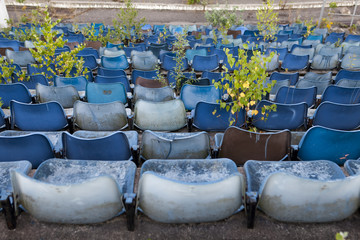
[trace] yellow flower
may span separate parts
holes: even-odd
[[[252,113],[252,115],[257,115],[258,114],[258,110],[253,110]]]
[[[244,84],[243,82],[243,88],[249,88],[249,82],[247,80]]]
[[[242,91],[240,94],[241,99],[242,98],[246,96],[245,95]]]
[[[250,101],[250,106],[251,106],[255,105],[255,101]]]

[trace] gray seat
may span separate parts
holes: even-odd
[[[13,60],[13,63],[17,64],[21,67],[25,67],[29,64],[35,64],[36,62],[35,58],[34,58],[29,50],[21,51],[13,51],[9,49],[8,48],[5,52],[7,60],[8,61]]]
[[[64,108],[72,108],[74,104],[77,100],[81,100],[78,92],[75,87],[70,85],[66,86],[61,86],[57,87],[51,86],[46,86],[41,84],[37,84],[36,87],[36,94],[37,100],[41,103],[52,101],[56,101],[60,103],[60,105]]]

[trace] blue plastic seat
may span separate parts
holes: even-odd
[[[28,89],[24,84],[20,83],[15,83],[11,84],[0,84],[0,97],[2,104],[1,108],[8,108],[10,105],[10,100],[14,100],[25,103],[31,103],[32,101],[31,95]]]
[[[56,72],[54,64],[49,64],[49,66],[43,65],[40,68],[40,65],[29,64],[28,66],[27,64],[27,71],[28,75],[31,75],[42,74],[50,81],[54,81],[55,77],[55,75],[54,73]],[[52,71],[49,71],[48,68],[52,69]]]
[[[331,70],[337,68],[339,63],[339,55],[335,54],[331,56],[330,56],[318,54],[317,55],[316,54],[312,60],[311,67],[311,68],[315,70]]]
[[[196,48],[194,49],[198,50],[202,49],[206,49],[207,56],[208,55],[213,55],[214,53],[215,48],[216,48],[214,44],[206,44],[204,45],[200,45],[196,46]]]
[[[2,162],[18,161],[26,159],[31,162],[33,168],[37,168],[42,162],[46,160],[54,157],[53,147],[51,143],[47,137],[42,134],[36,133],[26,135],[18,136],[0,136],[0,149],[1,153],[0,160]]]
[[[323,35],[309,35],[306,39],[306,40],[310,40],[314,41],[315,40],[320,40],[318,41],[323,42]]]
[[[276,34],[274,35],[275,39],[275,42],[279,42],[280,43],[289,39],[289,34]]]
[[[88,82],[88,81],[84,76],[72,77],[64,77],[56,76],[55,79],[54,84],[55,82],[55,86],[62,86],[71,85],[75,87],[78,91],[85,91],[86,85]]]
[[[245,110],[243,109],[236,114],[232,114],[230,110],[228,111],[224,108],[220,108],[220,103],[212,103],[199,101],[196,105],[195,109],[191,113],[192,122],[195,127],[201,130],[206,131],[224,131],[230,126],[234,126],[241,127],[246,123]],[[235,121],[232,123],[231,125],[231,121]],[[191,125],[190,128],[191,131]]]
[[[359,88],[360,86],[360,81],[358,80],[344,79],[342,79],[336,83],[336,86],[345,87],[355,88]]]
[[[170,86],[176,86],[176,76],[175,78],[176,74],[175,71],[171,70],[172,71],[168,71],[167,76],[168,81]],[[196,74],[191,72],[183,72],[184,77],[187,78],[184,80],[192,79],[196,79]],[[180,84],[180,88],[182,86],[184,81],[183,80]],[[195,83],[196,85],[196,82]]]
[[[120,69],[124,70],[130,67],[126,56],[124,55],[119,55],[121,56],[112,57],[102,56],[101,59],[101,66],[105,68],[112,69]]]
[[[335,80],[335,84],[339,82],[342,79],[359,80],[360,80],[360,71],[354,71],[343,69],[341,69],[337,74],[335,77],[334,82]]]
[[[345,162],[344,167],[349,174],[350,176],[359,175],[360,169],[360,163],[359,159],[355,160],[348,160]]]
[[[40,83],[38,84],[47,85],[45,86],[49,85],[49,83],[45,76],[41,74],[36,74],[38,75],[32,75],[28,76],[29,78],[30,79],[20,80],[19,77],[15,76],[14,77],[12,81],[14,83],[21,83],[25,85],[28,89],[35,89],[37,84]]]
[[[279,89],[276,95],[274,102],[278,103],[287,104],[295,104],[299,103],[304,102],[306,103],[308,107],[310,107],[314,106],[316,99],[317,90],[316,87],[302,88],[292,88],[284,86]]]
[[[217,69],[219,65],[219,60],[217,55],[211,55],[205,56],[195,55],[193,59],[192,66],[192,68],[196,71],[201,71],[199,72],[206,71],[212,71]]]
[[[107,76],[97,75],[95,78],[94,82],[97,83],[114,83],[118,82],[122,83],[125,87],[127,92],[131,92],[131,87],[128,78],[125,76]]]
[[[59,47],[56,49],[55,50],[55,55],[61,54],[63,52],[70,52],[71,51],[70,47],[65,45],[64,47]]]
[[[93,55],[89,55],[77,54],[77,58],[79,59],[83,59],[84,63],[84,65],[82,66],[90,68],[91,70],[95,70],[98,66],[96,57]]]
[[[360,70],[360,56],[359,54],[347,53],[346,53],[342,59],[340,66],[342,69],[353,70]]]
[[[87,47],[85,48],[78,53],[77,56],[92,55],[97,59],[101,58],[99,57],[99,53],[98,50],[95,49],[91,47]]]
[[[331,85],[327,87],[322,96],[322,101],[327,101],[336,103],[347,104],[355,104],[360,103],[360,88],[356,88],[342,87],[334,85]]]
[[[279,60],[282,61],[283,61],[285,57],[288,53],[288,49],[286,48],[267,48],[265,54],[268,55],[272,52],[274,52],[279,55]]]
[[[143,47],[141,46],[137,46],[135,47],[124,47],[123,50],[125,51],[126,57],[130,58],[131,56],[132,51],[143,51]]]
[[[299,56],[295,55],[289,53],[289,54],[286,55],[283,61],[281,68],[285,70],[292,71],[297,71],[306,69],[308,66],[309,60],[309,56],[307,55],[303,56]]]
[[[213,85],[213,81],[218,82],[219,80],[220,82],[222,78],[222,74],[221,72],[217,72],[203,71],[201,77],[203,78],[205,78],[209,79],[211,84]]]
[[[152,52],[159,60],[160,56],[160,51],[163,50],[169,50],[168,46],[166,45],[168,44],[155,44],[151,43],[148,47],[148,50]]]
[[[254,37],[259,35],[259,30],[251,30],[247,29],[249,30],[245,30],[243,34],[243,35],[247,35],[252,36]]]
[[[124,45],[124,43],[115,44],[108,42],[107,41],[106,48],[110,48],[115,47],[119,49],[119,50],[122,49],[123,49]]]
[[[0,40],[0,48],[10,48],[14,50],[15,51],[19,51],[20,43],[20,42],[16,40],[11,40],[7,39],[5,40]]]
[[[98,75],[105,76],[126,76],[126,72],[124,70],[120,69],[110,69],[99,67],[97,71],[98,71]]]
[[[349,34],[345,39],[345,42],[360,42],[360,35]]]
[[[263,100],[256,105],[256,110],[258,110],[258,114],[254,116],[252,122],[254,126],[260,129],[265,130],[282,130],[286,129],[293,130],[297,129],[303,126],[306,128],[307,122],[307,114],[308,106],[305,102],[294,104],[287,104],[273,103],[267,100]],[[271,106],[272,104],[276,104],[276,111],[267,112],[263,115],[261,113],[263,106]],[[265,115],[268,113],[268,116]]]
[[[216,88],[212,85],[206,86],[200,86],[186,84],[182,86],[180,94],[180,98],[184,103],[185,107],[187,110],[191,110],[195,108],[197,103],[201,101],[212,103],[217,103],[217,101],[220,101],[221,97],[220,90]]]
[[[13,129],[16,127],[24,131],[58,131],[63,129],[67,127],[68,125],[64,110],[61,105],[57,102],[50,102],[37,104],[33,104],[21,103],[13,100],[10,102],[11,118],[11,128]]]
[[[18,51],[18,52],[7,49],[5,52],[7,61],[10,62],[12,59],[13,63],[17,64],[21,67],[26,67],[28,63],[29,64],[33,64],[36,62],[34,58],[29,50],[23,51]]]
[[[122,102],[123,104],[127,104],[127,95],[125,85],[119,82],[111,83],[93,83],[89,82],[86,87],[86,98],[89,103],[105,103],[109,102],[118,101]]]
[[[63,148],[64,157],[68,159],[91,160],[114,160],[112,161],[131,160],[132,158],[131,151],[128,139],[124,133],[120,132],[115,132],[108,136],[96,138],[89,139],[76,137],[66,132],[63,132],[62,137]]]
[[[186,52],[186,57],[188,60],[189,61],[193,61],[194,56],[196,55],[205,56],[207,55],[206,50],[207,49],[187,49]]]
[[[94,78],[92,70],[88,67],[84,66],[82,70],[80,72],[80,76],[84,76],[88,82],[93,82],[94,80]],[[69,73],[69,76],[72,77],[77,77],[79,76],[78,71],[76,67],[73,67]]]
[[[139,52],[137,51],[133,51],[132,54],[131,58],[132,60],[132,67],[135,69],[143,70],[144,71],[148,71],[155,70],[156,67],[158,63],[158,58],[150,51]]]
[[[270,76],[269,80],[273,80],[280,81],[289,79],[290,81],[290,85],[294,86],[297,82],[299,79],[299,74],[298,72],[292,73],[287,73],[273,72]]]
[[[360,104],[342,104],[330,102],[325,101],[321,103],[317,108],[314,114],[313,119],[313,126],[317,125],[340,130],[350,130],[357,129],[360,125]]]
[[[135,69],[134,68],[131,74],[131,80],[133,84],[136,84],[136,79],[139,77],[147,78],[149,79],[153,79],[157,77],[157,70],[146,71]]]
[[[176,66],[176,60],[175,56],[170,56],[172,55],[165,54],[161,66],[164,69],[168,71],[173,70]],[[186,58],[185,58],[182,60],[183,64],[182,71],[184,71],[189,68],[188,62]]]
[[[360,147],[358,143],[360,140],[360,130],[353,131],[349,131],[337,130],[324,127],[320,126],[314,126],[308,130],[302,138],[298,146],[299,150],[297,157],[300,160],[306,161],[310,161],[322,159],[331,161],[341,165],[348,159],[358,159],[360,156]]]

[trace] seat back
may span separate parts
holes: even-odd
[[[65,114],[64,110],[61,105],[57,102],[52,101],[47,103],[33,104],[21,103],[13,100],[10,102],[11,118],[11,128],[13,129],[16,127],[24,131],[58,131],[64,129],[68,124]]]
[[[351,70],[360,70],[360,55],[355,54],[351,53],[346,53],[342,59],[341,66],[341,68]]]
[[[303,88],[299,88],[281,87],[278,91],[276,95],[275,100],[276,103],[289,104],[294,104],[304,102],[306,103],[308,107],[312,107],[315,103],[316,99],[316,95],[317,91],[316,87]]]
[[[71,85],[75,87],[77,91],[85,91],[86,85],[88,82],[88,81],[84,76],[72,77],[64,77],[56,76],[55,79],[55,83],[54,81],[56,87],[62,86]]]
[[[330,102],[325,101],[321,103],[316,110],[314,114],[313,125],[318,125],[334,129],[345,130],[350,130],[357,129],[360,125],[360,104],[342,104]]]
[[[86,87],[86,98],[89,103],[106,103],[115,101],[119,101],[126,105],[127,102],[127,95],[125,86],[121,83],[120,82],[110,83],[95,83],[89,82]]]
[[[72,135],[67,132],[62,132],[62,140],[65,158],[69,159],[90,160],[113,160],[117,161],[122,160],[127,160],[131,159],[131,151],[128,140],[125,134],[121,132],[116,132],[108,136],[98,138],[88,139],[76,137]]]
[[[148,71],[155,70],[156,67],[158,62],[158,58],[150,51],[144,52],[137,52],[133,51],[132,62],[132,67],[135,69],[143,70],[144,71]]]
[[[187,49],[186,52],[186,57],[188,60],[189,61],[193,61],[194,56],[197,55],[204,56],[208,55],[206,53],[206,49]]]
[[[269,53],[274,52],[278,55],[279,55],[279,61],[283,61],[288,52],[288,49],[286,48],[267,48],[265,54],[271,54]]]
[[[118,101],[114,102],[106,103],[88,103],[80,101],[76,101],[74,105],[73,118],[74,124],[79,128],[84,130],[97,131],[115,131],[123,129],[127,126],[127,116],[124,104]]]
[[[331,85],[327,87],[322,96],[322,101],[327,101],[336,103],[349,104],[353,104],[360,103],[360,89],[359,87],[355,88],[349,87],[342,87],[334,85]]]
[[[203,159],[207,158],[210,154],[210,146],[209,137],[206,132],[194,133],[174,133],[154,132],[149,130],[145,130],[142,136],[141,149],[140,155],[144,159]]]
[[[358,80],[346,79],[342,79],[336,83],[336,86],[344,87],[355,88],[359,88],[360,86],[360,81]]]
[[[237,127],[229,127],[224,133],[219,151],[219,157],[223,158],[223,157],[232,159],[237,165],[242,165],[248,160],[259,160],[278,161],[283,159],[287,157],[290,153],[290,148],[291,134],[289,130],[285,130],[277,132],[271,133],[257,133],[244,130]]]
[[[133,84],[137,84],[136,81],[138,77],[141,77],[151,79],[156,78],[158,74],[157,75],[157,70],[145,71],[139,70],[134,68],[131,74],[131,80]]]
[[[115,69],[122,70],[126,69],[130,66],[129,65],[128,61],[125,55],[122,55],[113,57],[102,56],[101,59],[101,66],[105,68],[111,69]]]
[[[105,76],[126,76],[126,72],[124,70],[120,69],[109,69],[101,67],[99,67],[98,70],[98,75]]]
[[[204,86],[192,85],[186,84],[182,86],[180,94],[180,98],[184,103],[185,107],[187,110],[191,110],[195,108],[196,104],[201,101],[206,102],[213,103],[217,103],[221,98],[220,90],[216,88],[216,87],[212,85]]]
[[[2,154],[0,156],[0,162],[18,161],[26,159],[31,162],[33,168],[38,168],[39,164],[46,160],[50,158],[54,158],[54,154],[52,145],[48,138],[44,135],[39,133],[33,133],[28,135],[16,136],[0,136],[0,150]]]
[[[56,72],[54,64],[49,64],[49,66],[43,65],[28,64],[27,67],[27,71],[28,75],[42,74],[50,81],[54,81],[55,79],[55,75],[54,73]],[[53,70],[51,71],[47,70],[50,69],[49,68]]]
[[[334,82],[335,80],[335,84],[339,82],[342,79],[359,80],[360,80],[360,71],[354,71],[343,69],[341,69],[337,74],[335,77]]]
[[[86,67],[90,68],[92,70],[96,69],[98,67],[97,60],[95,56],[91,54],[87,55],[81,54],[77,54],[77,59],[83,59],[84,63],[83,66]]]
[[[322,55],[319,54],[314,57],[311,64],[311,68],[317,70],[331,70],[337,68],[339,61],[339,57],[338,55],[334,55],[330,56]]]
[[[296,48],[292,49],[291,54],[298,56],[304,56],[308,55],[309,56],[309,60],[312,60],[314,56],[315,52],[315,48],[308,48],[294,47]]]
[[[176,65],[176,59],[175,57],[171,55],[165,54],[161,66],[164,69],[168,71],[173,70],[175,69]],[[189,68],[189,66],[186,58],[185,58],[182,60],[183,64],[183,68],[181,70],[183,71]]]
[[[253,125],[258,128],[264,130],[283,130],[285,129],[294,130],[302,126],[306,127],[307,119],[307,113],[308,105],[304,102],[299,103],[295,104],[287,104],[273,103],[267,100],[263,100],[257,104],[256,109],[259,113],[253,117]],[[272,104],[276,104],[276,111],[271,111],[261,115],[262,109],[266,106],[271,106]]]
[[[246,123],[245,115],[245,110],[241,109],[237,114],[232,114],[231,111],[227,111],[226,108],[221,108],[219,103],[211,103],[199,101],[196,105],[193,116],[193,125],[199,129],[205,131],[224,131],[231,125],[235,126],[240,127]]]
[[[16,75],[14,75],[13,78],[12,83],[21,83],[25,85],[28,89],[35,89],[37,84],[39,83],[40,84],[47,86],[49,85],[49,83],[45,76],[41,74],[36,74],[38,75],[32,75],[28,76],[29,78],[30,79],[20,80],[20,78]]]
[[[340,165],[344,164],[347,159],[358,159],[360,156],[360,147],[358,143],[360,139],[360,130],[352,131],[347,131],[337,130],[319,126],[314,126],[308,130],[302,138],[299,144],[299,151],[297,156],[299,160],[308,161],[317,160],[322,159],[332,161]]]
[[[29,91],[25,85],[21,83],[14,83],[12,84],[0,84],[0,96],[2,104],[1,108],[8,108],[10,105],[10,101],[13,100],[26,103],[31,103],[32,99],[31,100],[31,95]]]
[[[207,56],[195,55],[193,59],[192,68],[196,71],[212,71],[218,68],[219,61],[217,55],[209,55]]]
[[[174,98],[174,89],[168,86],[155,88],[144,87],[141,85],[136,85],[134,91],[134,100],[135,102],[141,99],[146,101],[159,102],[173,100]],[[151,81],[155,81],[153,80],[148,80]]]
[[[298,72],[292,73],[287,73],[273,72],[270,76],[270,78],[268,79],[273,80],[280,81],[290,79],[290,85],[294,86],[299,79],[299,74]]]
[[[53,101],[55,101],[59,103],[63,108],[72,108],[75,102],[80,99],[79,93],[78,92],[75,87],[70,85],[66,86],[57,87],[51,86],[46,86],[41,84],[37,84],[36,87],[36,96],[39,102],[42,103]]]
[[[13,60],[13,63],[17,64],[21,67],[26,67],[28,63],[29,64],[33,64],[37,62],[35,60],[34,58],[29,50],[23,51],[18,51],[18,52],[7,49],[5,53],[7,60],[8,61]]]
[[[95,78],[94,82],[97,83],[103,83],[101,84],[110,83],[122,83],[124,86],[127,92],[131,92],[131,87],[129,81],[126,76],[107,76],[97,75]]]
[[[285,70],[286,69],[290,71],[303,70],[307,68],[309,61],[309,57],[308,55],[302,56],[300,56],[292,54],[287,54],[285,57],[281,67]]]
[[[167,86],[169,86],[167,79],[164,79],[164,81],[161,81],[156,79],[152,79],[146,78],[139,76],[136,81],[136,85],[139,85],[143,87],[152,88],[159,88]]]
[[[134,112],[134,122],[137,127],[144,130],[167,131],[172,131],[177,130],[185,126],[186,122],[186,113],[184,105],[182,101],[178,99],[162,102],[153,102],[141,100],[138,100],[135,105]]]

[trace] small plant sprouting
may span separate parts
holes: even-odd
[[[263,6],[257,10],[256,14],[257,22],[257,26],[260,33],[263,36],[265,41],[268,40],[273,39],[274,35],[277,33],[278,29],[278,24],[279,20],[278,18],[278,14],[274,9],[274,0],[268,0],[264,1]]]

